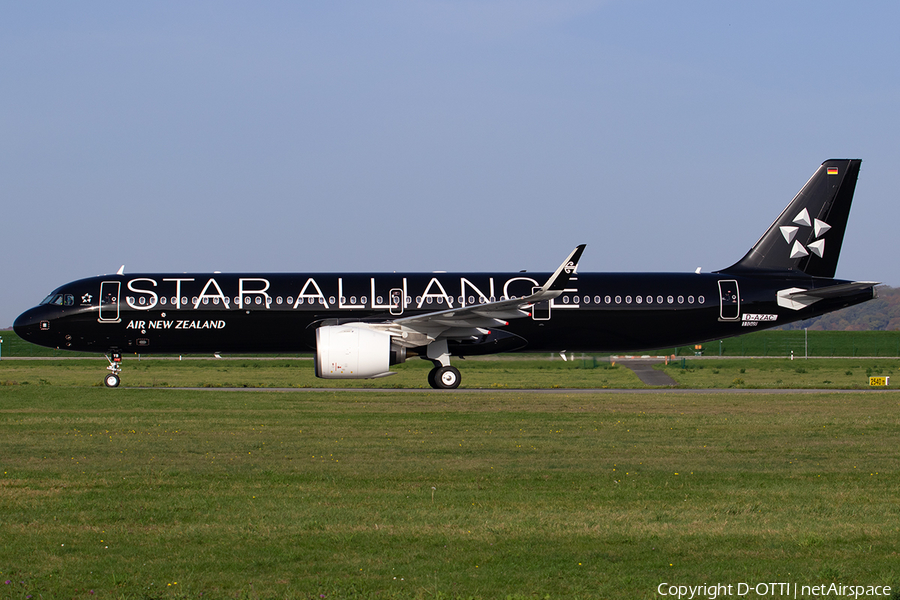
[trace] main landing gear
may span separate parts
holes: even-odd
[[[120,352],[116,350],[112,350],[106,357],[109,362],[109,366],[106,368],[111,372],[104,377],[104,383],[106,387],[115,388],[119,386],[121,381],[120,375],[122,358]]]
[[[431,387],[437,389],[456,389],[460,384],[462,378],[458,369],[450,365],[450,355],[448,349],[446,339],[428,344],[426,351],[427,358],[431,360],[435,367],[428,373],[428,382]]]
[[[449,365],[445,366],[438,364],[428,373],[428,382],[431,387],[437,389],[454,389],[458,387],[461,380],[461,376],[458,369]]]

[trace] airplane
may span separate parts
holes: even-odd
[[[697,344],[806,319],[875,298],[877,282],[839,280],[834,277],[860,167],[860,159],[832,159],[824,162],[747,254],[732,266],[710,273],[592,273],[576,271],[585,246],[579,244],[552,273],[258,273],[124,274],[124,267],[115,274],[83,279],[58,287],[43,302],[16,318],[13,330],[26,341],[47,347],[107,354],[106,387],[118,387],[123,353],[315,353],[315,375],[327,379],[375,378],[392,375],[390,367],[414,357],[432,361],[427,383],[437,389],[458,388],[462,377],[450,358],[506,352],[623,352]]]

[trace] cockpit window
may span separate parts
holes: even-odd
[[[54,293],[46,297],[39,305],[71,306],[74,306],[74,295],[70,294],[58,294]]]

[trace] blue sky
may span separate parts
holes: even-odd
[[[900,163],[900,5],[892,2],[799,2],[505,1],[387,2],[50,2],[4,3],[0,9],[0,192],[2,198],[0,328],[63,282],[126,268],[126,272],[249,271],[552,270],[578,243],[588,243],[580,271],[687,271],[726,268],[745,253],[825,158],[860,158],[864,160],[837,276],[900,285],[895,246],[898,219],[896,165]]]

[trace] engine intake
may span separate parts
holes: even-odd
[[[406,361],[406,348],[392,343],[392,337],[388,332],[374,328],[367,323],[350,323],[342,325],[319,327],[316,331],[316,350],[315,375],[321,378],[350,379],[376,378],[395,374],[389,371],[390,365],[402,363]]]

